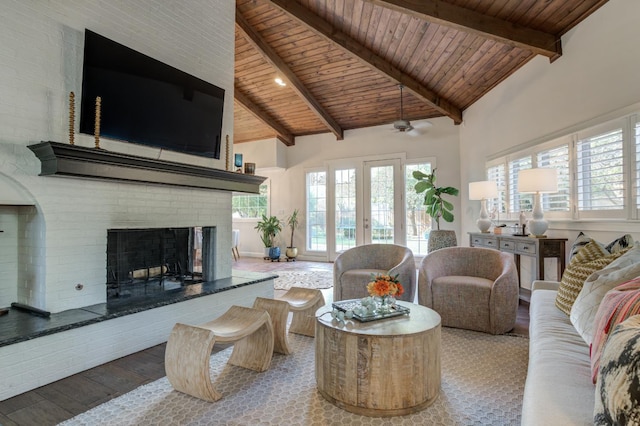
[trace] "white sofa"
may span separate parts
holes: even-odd
[[[550,281],[533,281],[530,308],[530,337],[528,370],[524,393],[521,424],[525,426],[534,425],[592,425],[595,399],[595,387],[592,383],[589,348],[572,324],[568,316],[558,309],[555,305],[556,294],[559,283]]]

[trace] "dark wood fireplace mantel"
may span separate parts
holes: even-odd
[[[28,146],[41,162],[41,176],[49,176],[54,175],[113,180],[209,189],[253,193],[259,193],[259,186],[266,178],[264,177],[174,162],[153,159],[92,148],[48,141]]]

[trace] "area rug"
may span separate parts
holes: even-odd
[[[287,290],[294,286],[299,287],[317,289],[325,289],[333,287],[333,271],[289,271],[286,270],[274,272],[279,276],[274,281],[274,290]]]
[[[389,418],[366,417],[346,412],[323,399],[316,389],[314,366],[314,338],[289,334],[294,353],[288,356],[274,355],[270,369],[262,374],[226,364],[232,348],[228,348],[211,356],[211,371],[215,388],[224,395],[218,402],[209,403],[173,390],[166,377],[144,386],[68,420],[62,425],[322,425],[473,425],[519,425],[528,354],[528,339],[510,336],[496,336],[465,330],[442,328],[442,377],[441,392],[434,404],[415,414]],[[390,367],[389,374],[403,366],[399,363]]]

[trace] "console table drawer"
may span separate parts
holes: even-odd
[[[518,253],[535,255],[536,253],[536,243],[534,242],[517,242],[516,246],[516,250]]]
[[[472,245],[474,246],[498,249],[499,245],[498,240],[497,238],[493,237],[474,236],[472,240]]]
[[[516,242],[508,240],[500,240],[499,243],[499,249],[500,251],[509,252],[515,252],[516,248]]]

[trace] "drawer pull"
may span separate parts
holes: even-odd
[[[523,249],[524,250],[529,250],[529,247],[528,246],[524,246]]]

